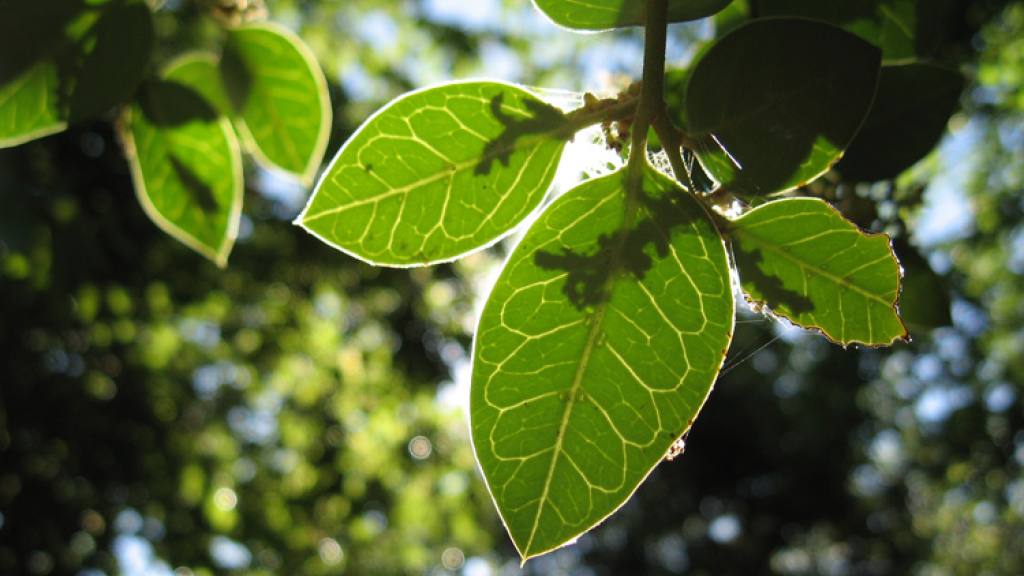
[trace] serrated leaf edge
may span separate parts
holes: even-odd
[[[841,212],[830,203],[818,198],[800,197],[772,201],[771,203],[784,202],[791,200],[815,200],[826,206],[841,219],[852,227],[860,234],[870,239],[881,237],[886,239],[889,248],[888,253],[897,270],[898,278],[897,290],[893,302],[882,302],[892,308],[901,326],[903,333],[892,338],[889,342],[875,343],[867,343],[855,339],[843,340],[834,338],[822,327],[813,323],[800,323],[786,315],[776,311],[765,301],[755,298],[742,287],[742,281],[733,252],[732,241],[727,242],[727,249],[739,280],[739,288],[745,300],[763,312],[773,317],[782,319],[794,326],[811,331],[820,335],[830,342],[845,348],[851,345],[861,346],[874,349],[888,347],[897,342],[911,342],[909,330],[899,310],[899,301],[902,296],[904,271],[895,252],[892,239],[888,234],[867,232],[859,226],[845,217]],[[743,215],[730,220],[725,220],[730,224],[739,220]],[[877,301],[881,299],[871,297]]]

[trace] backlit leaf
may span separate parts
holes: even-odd
[[[12,81],[0,87],[0,148],[14,146],[64,130],[67,125],[59,111],[59,105],[57,101],[59,81],[56,70],[52,65],[43,64],[34,66],[20,75]]]
[[[571,29],[586,30],[601,30],[620,27],[643,25],[646,2],[641,0],[534,0],[537,7],[555,23]],[[733,0],[668,0],[668,17],[670,22],[678,22],[694,20],[712,15],[726,7]]]
[[[241,211],[243,188],[240,147],[229,121],[188,84],[186,75],[179,76],[178,71],[186,68],[192,60],[206,58],[200,55],[185,57],[170,65],[161,80],[144,86],[137,101],[126,114],[122,136],[131,168],[136,194],[147,215],[164,231],[221,266],[225,265],[237,234]]]
[[[402,96],[371,117],[346,143],[330,165],[297,223],[334,247],[374,264],[393,266],[423,265],[451,259],[494,242],[537,208],[552,182],[563,148],[574,130],[561,112],[519,87],[494,82],[460,82],[429,88]]]
[[[326,80],[315,58],[301,39],[282,27],[268,23],[259,23],[231,29],[220,65],[226,89],[226,94],[234,112],[234,122],[247,147],[264,163],[295,174],[305,180],[311,180],[322,160],[330,133],[332,113]]]
[[[827,24],[802,19],[758,19],[739,27],[718,41],[699,61],[689,78],[682,117],[675,120],[684,128],[703,166],[718,182],[739,194],[766,194],[792,189],[817,178],[834,164],[855,135],[872,104],[881,56],[877,48],[852,34]]]
[[[894,178],[923,158],[933,149],[944,134],[950,118],[957,108],[965,79],[955,70],[938,65],[923,63],[907,63],[882,67],[876,99],[868,118],[836,168],[847,180],[874,181]]]
[[[823,200],[808,198],[793,198],[766,203],[729,223],[729,233],[742,288],[751,300],[803,327],[819,330],[832,341],[845,345],[856,343],[875,346],[887,345],[907,337],[907,331],[896,308],[900,292],[901,271],[887,235],[864,233]]]
[[[496,505],[519,552],[526,559],[565,545],[600,522],[624,503],[677,439],[690,428],[718,373],[731,339],[734,311],[729,269],[722,240],[703,208],[681,188],[652,169],[646,169],[641,186],[628,185],[625,171],[587,182],[563,195],[546,210],[512,253],[482,313],[474,349],[471,401],[471,429],[477,457]]]

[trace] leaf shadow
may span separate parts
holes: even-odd
[[[241,54],[235,42],[229,41],[224,47],[219,68],[220,75],[229,104],[234,112],[239,113],[244,110],[250,97],[254,80],[253,74]]]
[[[766,305],[775,310],[798,316],[802,314],[812,312],[815,308],[813,301],[806,296],[786,287],[779,277],[765,273],[760,265],[763,261],[763,252],[759,250],[745,251],[734,242],[733,258],[740,273],[740,282],[753,284],[760,293]]]
[[[534,254],[534,263],[542,269],[566,271],[568,276],[562,291],[577,309],[585,309],[604,303],[610,296],[611,281],[620,273],[626,273],[639,281],[644,279],[655,263],[655,258],[662,259],[671,255],[671,239],[676,230],[691,226],[695,220],[702,217],[699,206],[685,198],[670,192],[654,197],[646,192],[639,194],[636,221],[629,230],[615,234],[602,234],[597,239],[597,249],[589,254],[566,248],[563,252],[539,251]]]
[[[178,158],[174,155],[170,153],[169,160],[172,168],[176,176],[197,206],[206,214],[212,214],[216,212],[219,206],[212,189],[210,185],[202,180],[194,171]]]
[[[157,80],[147,84],[144,89],[143,96],[139,101],[143,113],[148,121],[157,127],[170,128],[177,127],[195,121],[211,122],[217,119],[219,115],[212,105],[195,90],[183,84],[168,80]]]
[[[519,139],[532,134],[552,134],[568,136],[572,134],[572,128],[564,113],[557,108],[534,98],[525,98],[523,103],[532,115],[526,118],[521,118],[505,113],[503,108],[505,92],[499,92],[490,99],[489,105],[492,116],[503,125],[502,133],[485,144],[480,161],[474,169],[474,174],[479,176],[488,174],[492,171],[495,161],[500,162],[505,167],[509,166],[511,156]]]

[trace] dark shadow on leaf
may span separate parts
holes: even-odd
[[[571,303],[579,309],[595,306],[607,300],[612,279],[621,273],[626,273],[638,280],[643,280],[647,273],[655,265],[655,258],[662,259],[669,257],[671,237],[680,228],[689,227],[695,219],[704,217],[695,203],[676,196],[674,192],[667,192],[656,198],[645,193],[640,195],[636,224],[629,230],[615,235],[602,234],[597,240],[597,249],[591,253],[584,254],[569,249],[559,253],[539,251],[534,256],[534,264],[546,270],[561,270],[569,273],[563,290]]]
[[[219,71],[230,106],[236,112],[241,112],[245,108],[251,93],[253,81],[253,76],[234,42],[229,41],[224,48]]]
[[[760,265],[763,260],[763,253],[758,250],[747,252],[742,250],[735,242],[733,255],[743,284],[750,283],[756,288],[764,302],[769,308],[797,316],[814,310],[814,304],[809,298],[784,286],[780,278],[765,273]]]
[[[149,62],[154,38],[152,19],[149,8],[141,2],[112,2],[109,6],[105,6],[99,18],[86,35],[56,60],[68,122],[74,123],[97,117],[120,103],[128,101],[142,80]]]
[[[870,109],[881,59],[880,51],[852,35],[824,23],[796,18],[762,20],[726,37],[700,60],[687,89],[687,115],[705,166],[725,186],[738,193],[755,194],[769,193],[804,183],[832,160],[832,149],[845,150]],[[760,45],[768,47],[762,50],[751,49]],[[813,170],[807,164],[814,157]]]
[[[169,157],[169,161],[176,176],[189,194],[194,203],[199,206],[202,211],[209,214],[215,213],[218,208],[218,203],[211,187],[196,174],[184,163],[172,154]]]
[[[498,161],[504,166],[508,166],[517,141],[524,136],[543,133],[559,135],[563,135],[567,138],[572,134],[572,130],[564,114],[557,108],[535,99],[525,99],[524,103],[531,113],[531,117],[523,119],[507,114],[502,110],[505,92],[500,92],[490,99],[490,107],[493,117],[505,126],[502,132],[497,138],[486,143],[480,161],[473,172],[477,175],[485,175],[491,172],[494,162]]]
[[[58,86],[55,93],[47,96],[55,101],[63,119],[73,123],[93,118],[130,99],[141,81],[149,62],[154,37],[151,12],[145,3],[140,1],[113,0],[100,4],[88,4],[82,0],[10,0],[0,6],[0,86],[16,80],[35,66],[46,63],[56,67]],[[95,21],[82,20],[87,15]],[[69,33],[69,26],[76,32]]]
[[[146,85],[140,102],[143,113],[148,121],[159,127],[171,127],[180,126],[193,121],[215,121],[218,117],[218,112],[199,93],[187,86],[173,81],[159,80]]]
[[[39,62],[51,57],[68,43],[65,33],[66,26],[80,15],[86,8],[84,0],[9,0],[0,4],[0,68],[0,85],[5,85],[19,77]]]

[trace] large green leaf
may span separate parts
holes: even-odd
[[[643,25],[646,0],[534,0],[537,7],[555,23],[571,29],[584,30],[602,30],[619,27]],[[699,19],[715,14],[727,6],[733,0],[669,0],[668,9],[669,22],[679,22]]]
[[[230,123],[188,83],[190,76],[179,72],[188,69],[189,63],[205,58],[201,56],[186,56],[167,67],[162,80],[144,85],[139,98],[126,114],[122,136],[132,173],[136,194],[146,214],[165,232],[223,267],[237,235],[243,195],[241,151]]]
[[[230,30],[220,66],[228,99],[234,112],[234,122],[247,146],[263,163],[295,174],[306,181],[311,180],[322,160],[330,133],[332,113],[326,80],[315,58],[301,39],[281,26],[259,22]]]
[[[752,302],[761,305],[803,327],[819,330],[832,341],[845,345],[856,343],[875,346],[888,345],[908,336],[896,307],[900,292],[901,270],[886,234],[865,234],[826,202],[810,198],[793,198],[766,203],[729,223],[729,233],[742,287]]]
[[[0,147],[11,146],[65,129],[68,123],[90,119],[129,99],[143,77],[152,48],[153,28],[150,11],[143,0],[115,0],[86,3],[76,0],[55,0],[48,2],[33,0],[9,0],[0,4],[0,97]]]
[[[955,17],[956,0],[751,0],[758,16],[798,16],[822,20],[838,25],[880,47],[886,60],[933,56],[946,39],[947,28]]]
[[[524,560],[568,543],[606,518],[625,502],[697,416],[720,369],[731,338],[734,312],[729,268],[722,240],[703,208],[681,188],[652,169],[646,169],[641,186],[629,185],[624,171],[587,182],[563,195],[545,211],[512,253],[483,310],[475,341],[471,399],[471,428],[477,458],[498,509],[517,548]]]
[[[422,265],[448,260],[487,245],[504,235],[539,205],[551,183],[566,142],[574,132],[563,113],[519,87],[495,82],[462,82],[433,87],[401,96],[373,116],[347,141],[317,185],[313,196],[296,223],[340,250],[377,265],[399,266]]]
[[[923,158],[934,148],[945,132],[948,121],[957,108],[965,79],[955,70],[938,65],[923,63],[907,63],[882,67],[877,95],[872,110],[860,131],[836,168],[847,180],[874,181],[894,178]]]
[[[817,178],[839,159],[869,111],[875,91],[880,61],[878,49],[852,34],[827,24],[806,19],[759,19],[739,27],[718,41],[699,61],[689,78],[682,118],[675,119],[683,127],[703,166],[720,183],[739,194],[767,194],[791,189]]]

